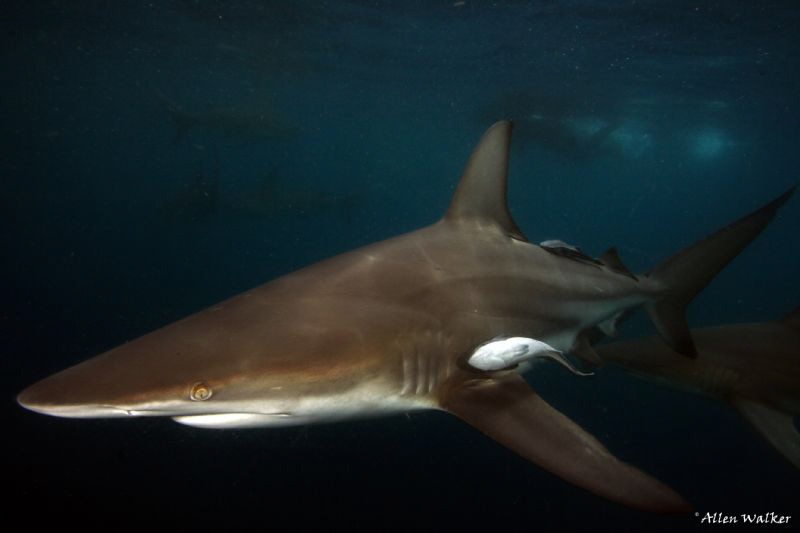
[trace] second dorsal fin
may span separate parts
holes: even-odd
[[[612,270],[616,272],[627,276],[635,280],[637,280],[636,276],[624,265],[619,256],[616,248],[613,247],[606,250],[600,258],[600,261]]]
[[[450,205],[444,217],[445,220],[472,220],[489,225],[494,225],[512,237],[521,240],[527,240],[514,222],[508,210],[506,201],[509,154],[512,126],[511,121],[500,121],[491,126],[484,134],[471,154]]]

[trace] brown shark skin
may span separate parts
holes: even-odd
[[[788,413],[800,413],[800,332],[780,322],[740,324],[693,329],[691,333],[699,352],[698,359],[690,359],[679,356],[656,337],[652,337],[611,343],[597,348],[598,354],[607,362],[619,365],[640,375],[727,401],[737,398],[749,399]]]
[[[692,335],[699,353],[697,359],[687,359],[674,352],[658,338],[652,337],[612,343],[598,348],[597,352],[604,361],[621,366],[639,376],[675,387],[715,398],[732,405],[785,459],[800,469],[800,434],[793,420],[800,412],[800,309],[780,322],[749,323],[694,329]]]
[[[505,198],[511,123],[499,122],[487,131],[470,158],[449,210],[439,222],[422,229],[336,256],[253,289],[56,374],[24,390],[17,399],[23,407],[46,414],[69,417],[174,416],[179,422],[210,427],[231,427],[299,424],[428,408],[446,410],[534,462],[569,481],[619,503],[655,512],[686,512],[689,506],[679,495],[648,475],[616,459],[601,443],[537,396],[515,372],[526,367],[490,372],[471,370],[464,361],[477,346],[497,336],[527,336],[567,352],[584,332],[627,309],[668,297],[672,289],[657,277],[635,277],[605,265],[572,260],[528,243],[507,212]],[[723,230],[724,246],[699,269],[706,274],[724,265],[767,224],[789,193]],[[690,249],[698,258],[708,241],[716,251],[720,241],[713,236]],[[236,415],[236,426],[210,415]]]

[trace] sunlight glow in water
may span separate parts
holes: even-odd
[[[727,144],[724,134],[720,130],[714,129],[706,129],[695,134],[691,139],[691,146],[690,151],[695,157],[703,159],[709,159],[719,156]]]

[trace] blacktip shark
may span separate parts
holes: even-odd
[[[621,366],[639,376],[716,398],[730,404],[771,444],[796,467],[800,469],[800,434],[792,418],[800,414],[800,307],[780,321],[736,324],[694,329],[691,333],[699,353],[697,359],[688,359],[677,354],[656,337],[651,337],[611,343],[598,348],[597,352],[604,361]]]
[[[604,323],[607,331],[621,313],[645,304],[662,335],[682,354],[696,353],[682,311],[691,298],[767,225],[790,192],[637,277],[626,270],[615,253],[604,254],[603,261],[583,260],[580,253],[530,244],[512,219],[505,203],[511,123],[501,120],[484,134],[470,157],[447,212],[438,222],[415,231],[335,256],[255,288],[44,379],[18,394],[19,405],[40,413],[65,417],[167,416],[186,425],[211,428],[282,426],[432,409],[448,411],[529,460],[572,483],[616,502],[653,512],[685,512],[690,508],[682,496],[647,474],[617,459],[597,440],[538,396],[520,375],[540,355],[566,362],[563,351],[599,362],[586,337]],[[477,348],[516,337],[535,340],[490,346],[487,356]]]
[[[172,144],[177,145],[193,130],[198,130],[221,134],[228,138],[251,139],[258,139],[278,141],[290,140],[297,135],[297,128],[268,105],[247,106],[215,107],[203,111],[189,112],[171,101],[157,90],[155,95],[162,101],[175,124],[176,129]]]

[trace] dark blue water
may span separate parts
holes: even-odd
[[[0,7],[2,223],[2,335],[4,410],[4,508],[32,524],[53,520],[111,527],[143,521],[156,527],[165,518],[185,527],[230,523],[268,530],[285,518],[378,529],[399,521],[420,530],[467,529],[484,521],[511,530],[700,530],[699,517],[658,517],[613,505],[542,471],[447,414],[434,413],[289,429],[213,431],[187,428],[162,419],[80,421],[40,416],[16,407],[14,395],[35,380],[246,289],[325,257],[431,223],[441,216],[475,140],[497,118],[516,120],[508,199],[516,220],[532,241],[559,238],[596,255],[614,244],[632,271],[644,271],[663,257],[774,197],[797,181],[800,167],[800,6],[795,2],[602,1],[530,2],[202,2],[198,1],[108,2],[66,1],[6,2]],[[542,395],[601,439],[614,453],[671,485],[693,503],[699,513],[777,512],[800,520],[800,475],[725,405],[639,381],[611,369],[585,380],[546,366],[530,380]],[[762,236],[698,297],[688,312],[692,326],[776,319],[799,304],[800,200],[794,198]],[[169,109],[217,119],[179,131]],[[623,335],[652,333],[646,320],[632,320]],[[252,117],[268,116],[271,127],[253,126]]]

